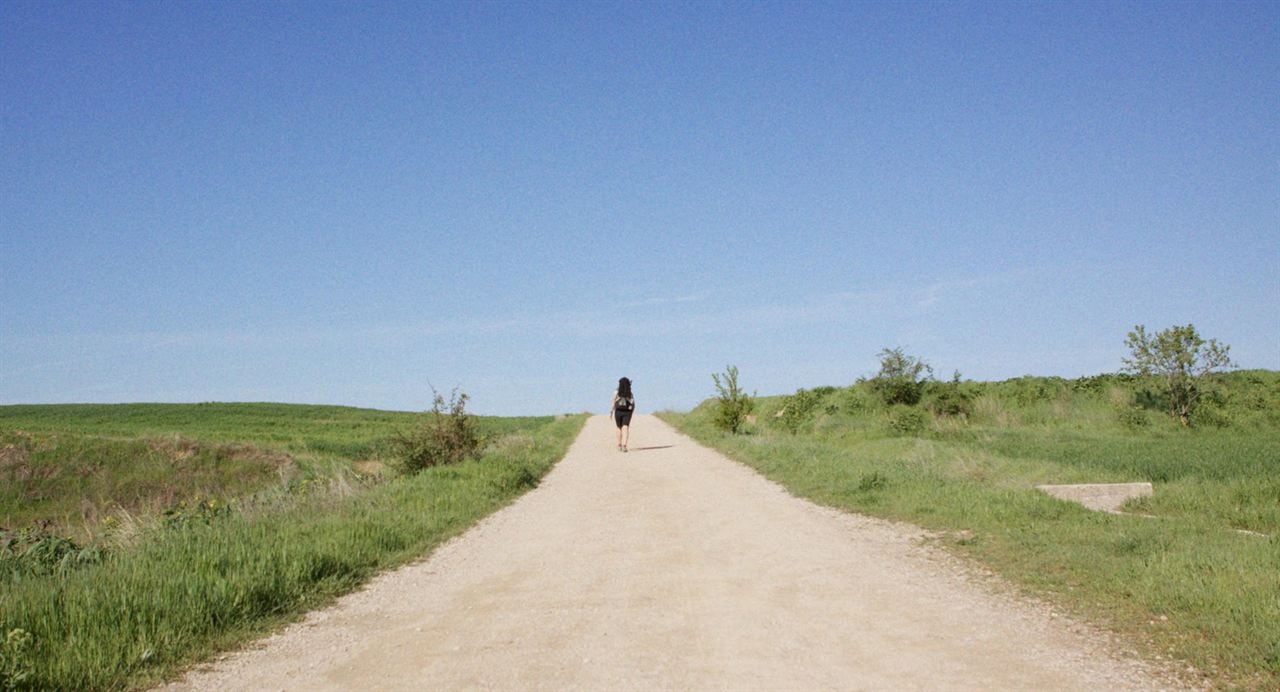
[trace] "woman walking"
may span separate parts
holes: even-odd
[[[633,412],[635,408],[635,403],[631,388],[631,381],[623,376],[619,381],[617,389],[614,393],[611,408],[611,415],[617,427],[617,447],[619,451],[628,452],[629,427]]]

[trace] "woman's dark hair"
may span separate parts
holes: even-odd
[[[618,388],[618,396],[621,397],[632,398],[631,382],[626,376],[619,379]]]

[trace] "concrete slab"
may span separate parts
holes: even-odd
[[[1037,489],[1060,499],[1076,502],[1096,511],[1115,512],[1129,499],[1153,495],[1152,483],[1147,482],[1133,483],[1083,484],[1049,485],[1036,485]]]

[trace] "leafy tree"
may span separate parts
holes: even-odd
[[[740,431],[748,416],[754,409],[755,399],[739,387],[737,366],[727,366],[725,374],[713,373],[712,377],[718,394],[718,406],[714,423],[720,428],[734,434]]]
[[[1204,392],[1205,376],[1213,371],[1234,366],[1228,355],[1230,346],[1218,343],[1216,339],[1205,341],[1191,324],[1174,326],[1149,336],[1143,325],[1137,325],[1125,341],[1133,357],[1123,359],[1127,371],[1146,376],[1153,376],[1162,382],[1170,413],[1185,426],[1190,424],[1191,416]]]
[[[914,405],[920,401],[927,383],[932,377],[932,368],[923,360],[906,354],[902,348],[884,349],[878,355],[880,359],[880,369],[876,376],[870,380],[872,387],[881,397],[885,403],[890,405],[897,404]]]

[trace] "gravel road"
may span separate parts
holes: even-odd
[[[1118,655],[1109,637],[1016,596],[994,579],[975,572],[924,541],[917,528],[829,510],[795,498],[743,466],[691,441],[654,417],[636,415],[629,454],[615,451],[611,424],[603,415],[591,418],[565,458],[535,490],[421,561],[378,577],[364,589],[264,640],[195,670],[166,690],[448,690],[452,689],[643,690],[996,689],[1025,690],[1157,689],[1175,686],[1148,664]]]

